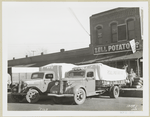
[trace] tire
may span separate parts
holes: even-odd
[[[17,95],[11,95],[11,100],[14,102],[23,102],[25,100],[25,96]]]
[[[40,95],[38,91],[39,90],[33,89],[29,89],[27,93],[26,98],[27,102],[32,103],[38,102],[39,98],[40,100]]]
[[[86,95],[84,90],[80,88],[76,93],[75,91],[74,98],[74,103],[78,105],[83,104],[84,103],[86,99]]]
[[[120,91],[118,86],[113,86],[110,91],[110,98],[118,98],[119,96]]]

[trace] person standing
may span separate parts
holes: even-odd
[[[9,73],[7,77],[8,78],[7,81],[7,86],[9,92],[11,85],[11,77]]]

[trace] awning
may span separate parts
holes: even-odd
[[[107,62],[120,61],[125,60],[138,59],[143,57],[143,52],[142,51],[138,51],[132,54],[126,55],[121,56],[108,59],[104,60],[99,60],[95,62]]]
[[[86,58],[81,62],[76,63],[76,65],[80,65],[87,64],[96,63],[97,61],[104,60],[114,57],[114,55],[92,55],[92,57],[90,58],[86,57],[88,58]]]
[[[93,58],[90,58],[88,61],[88,58],[81,62],[75,64],[78,64],[76,65],[87,64],[97,63],[110,62],[117,61],[126,60],[135,59],[142,58],[143,54],[143,52],[142,51],[138,51],[133,54],[134,53],[128,53],[127,55],[127,52],[121,53],[103,55],[97,56],[93,55]]]
[[[15,67],[31,67],[35,65],[37,63],[32,63],[34,64],[28,64],[20,65],[8,66],[8,68]]]

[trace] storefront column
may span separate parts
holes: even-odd
[[[139,63],[139,59],[137,59],[137,76],[139,77],[140,76],[140,72]]]

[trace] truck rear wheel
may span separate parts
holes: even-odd
[[[110,98],[118,98],[119,96],[120,91],[118,86],[113,86],[110,91]]]
[[[30,103],[34,103],[38,101],[40,97],[40,96],[39,92],[35,89],[29,89],[26,96],[26,100]]]
[[[79,105],[84,103],[86,98],[86,95],[84,90],[80,88],[74,95],[74,100],[75,104]]]

